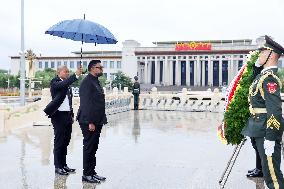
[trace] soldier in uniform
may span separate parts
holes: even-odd
[[[138,81],[138,77],[136,75],[134,78],[135,81],[133,85],[133,92],[132,92],[134,96],[134,110],[138,110],[139,104],[139,99],[140,89],[140,85]]]
[[[243,136],[248,136],[255,140],[255,145],[261,159],[262,170],[265,182],[269,189],[284,189],[284,182],[282,173],[280,169],[281,157],[281,145],[283,130],[282,119],[282,104],[280,94],[281,82],[277,75],[276,76],[278,60],[284,52],[284,48],[269,37],[265,35],[263,44],[259,50],[261,51],[258,62],[258,66],[263,66],[263,70],[261,72],[254,80],[249,90],[249,94],[250,116],[247,123],[242,132]]]
[[[255,151],[256,157],[256,168],[252,169],[253,170],[248,170],[248,172],[246,176],[250,178],[259,177],[263,177],[263,175],[261,161],[258,150],[257,150],[255,138],[251,137],[253,138],[249,138],[251,139],[251,143]],[[260,74],[263,69],[263,65],[259,66],[261,65],[255,66],[254,64],[253,71],[253,79],[254,79]]]

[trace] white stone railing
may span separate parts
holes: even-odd
[[[209,112],[223,112],[225,102],[224,99],[225,96],[224,93],[220,93],[218,89],[215,89],[213,92],[209,91],[188,91],[184,88],[182,92],[177,94],[163,93],[158,92],[154,86],[150,94],[140,94],[139,99],[140,97],[139,109],[143,110],[166,111],[175,111],[198,112],[204,111]],[[43,110],[48,103],[50,102],[51,98],[50,94],[49,89],[43,89],[42,93],[42,97],[39,101],[31,103],[23,107],[18,107],[13,110],[9,111],[5,111],[4,116],[5,125],[8,127],[20,127],[23,125],[51,125],[50,120],[44,113]],[[110,115],[128,111],[133,108],[133,101],[132,94],[128,92],[126,87],[123,92],[118,92],[118,88],[114,88],[112,93],[106,94],[106,114]],[[73,101],[73,105],[75,116],[79,107],[79,98],[75,97]],[[284,94],[281,94],[282,99],[284,99]]]
[[[50,120],[43,111],[47,104],[51,101],[51,97],[49,89],[43,89],[42,96],[41,100],[31,103],[23,107],[18,107],[13,110],[5,112],[4,116],[5,124],[8,125],[24,125],[28,124],[37,125],[51,125]],[[124,88],[124,91],[119,93],[117,88],[114,88],[112,93],[106,95],[105,100],[106,98],[106,115],[110,115],[122,112],[128,111],[130,110],[130,106],[132,94],[128,92],[128,88]],[[75,97],[73,100],[73,108],[76,116],[79,106],[79,97]]]
[[[185,88],[183,88],[182,92],[177,94],[173,94],[167,93],[169,94],[158,92],[156,87],[152,88],[152,89],[150,94],[141,94],[140,96],[139,109],[144,110],[170,111],[180,111],[199,112],[203,111],[212,112],[224,112],[225,98],[225,94],[220,92],[217,88],[212,92],[211,90],[205,91],[189,91]],[[284,107],[284,93],[281,93],[282,107]],[[284,115],[284,108],[282,108],[283,113]]]
[[[109,115],[110,115],[123,112],[130,111],[130,107],[132,94],[128,92],[128,88],[126,87],[124,88],[124,92],[122,93],[118,93],[118,89],[116,87],[112,90],[114,91],[110,94],[106,95],[106,114]]]
[[[198,112],[202,111],[215,112],[223,112],[225,102],[224,99],[224,94],[220,93],[216,88],[214,92],[208,91],[198,92],[188,91],[185,87],[181,93],[177,94],[166,94],[158,93],[155,86],[150,94],[141,94],[140,99],[139,108],[148,110],[169,111],[191,111]]]

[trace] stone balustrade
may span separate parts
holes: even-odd
[[[51,97],[49,89],[42,89],[42,95],[41,100],[31,103],[23,107],[18,107],[13,110],[5,112],[4,116],[5,124],[8,125],[24,125],[31,124],[35,126],[44,125],[51,125],[50,120],[43,111],[47,104],[51,101]],[[124,88],[124,92],[118,92],[118,88],[114,88],[112,93],[105,95],[106,103],[106,115],[110,115],[122,112],[128,111],[130,110],[130,106],[132,94],[128,92],[128,88]],[[79,107],[80,101],[79,97],[73,97],[73,107],[75,116]]]
[[[224,98],[224,94],[220,93],[218,89],[215,89],[213,92],[209,91],[197,91],[199,92],[188,91],[185,87],[181,93],[176,94],[172,94],[158,93],[157,88],[156,90],[155,86],[150,94],[140,94],[140,101],[139,108],[148,110],[171,111],[191,111],[198,112],[202,111],[215,112],[223,112],[225,100]]]

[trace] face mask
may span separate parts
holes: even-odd
[[[259,59],[257,59],[256,63],[255,61],[255,66],[259,68],[259,67],[263,66],[259,64]]]

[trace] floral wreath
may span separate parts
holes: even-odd
[[[240,143],[244,137],[241,132],[247,121],[250,115],[249,110],[249,104],[248,100],[249,88],[253,80],[253,67],[259,56],[259,51],[251,51],[247,57],[247,61],[241,68],[230,84],[226,92],[225,104],[224,109],[224,118],[222,124],[218,127],[217,132],[218,136],[224,144],[232,144],[232,145]]]

